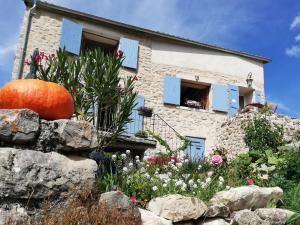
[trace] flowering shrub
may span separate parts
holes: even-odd
[[[164,154],[153,156],[149,156],[141,160],[139,156],[132,156],[128,149],[126,153],[110,155],[111,159],[111,164],[117,167],[116,173],[111,173],[107,174],[99,180],[99,186],[101,191],[120,190],[129,196],[131,196],[131,200],[143,206],[150,200],[155,197],[170,194],[180,194],[190,196],[196,196],[204,200],[208,200],[218,191],[229,188],[226,184],[226,178],[220,175],[219,167],[222,162],[219,159],[218,166],[210,163],[202,162],[201,164],[191,161],[184,157],[178,156],[182,154],[169,156],[168,154]]]

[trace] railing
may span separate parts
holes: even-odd
[[[139,114],[138,110],[133,110],[131,117],[133,119],[132,122],[127,125],[127,131],[126,133],[131,136],[133,136],[139,131],[149,131],[151,132],[163,140],[167,142],[167,143],[171,149],[171,150],[175,150],[179,148],[182,144],[183,142],[181,138],[179,137],[180,135],[177,131],[166,122],[162,117],[157,114],[152,114],[152,116],[151,117],[147,117]],[[150,137],[151,139],[151,134]]]

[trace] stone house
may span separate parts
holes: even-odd
[[[264,64],[270,62],[270,59],[242,52],[211,45],[114,21],[51,4],[42,1],[24,0],[26,7],[15,59],[12,76],[13,79],[21,78],[27,73],[29,68],[23,66],[24,59],[29,58],[36,47],[47,54],[54,53],[60,47],[65,47],[68,52],[73,55],[79,55],[87,49],[98,47],[107,52],[111,52],[121,49],[125,56],[121,73],[124,76],[136,76],[140,78],[136,83],[136,89],[140,95],[137,100],[138,106],[144,106],[153,108],[154,114],[151,119],[142,117],[136,112],[132,113],[133,122],[129,125],[130,135],[142,129],[151,129],[170,141],[176,140],[171,146],[177,146],[177,133],[190,137],[191,143],[187,153],[193,157],[202,157],[210,153],[212,149],[218,145],[217,133],[223,122],[230,117],[235,115],[239,109],[250,103],[264,102],[265,98],[264,89]]]

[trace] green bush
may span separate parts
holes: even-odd
[[[242,128],[243,128],[245,132],[245,136],[244,140],[250,151],[256,151],[260,152],[266,150],[271,149],[276,152],[278,147],[284,144],[283,137],[283,128],[280,126],[271,123],[268,118],[269,114],[268,112],[260,112],[255,115],[253,119],[246,121],[242,124]]]

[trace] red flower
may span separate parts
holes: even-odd
[[[132,195],[130,198],[131,201],[135,203],[137,202],[137,200],[136,195]]]
[[[136,76],[136,74],[133,78],[134,81],[137,81],[141,79],[141,77],[140,76]]]
[[[43,58],[45,54],[43,53],[45,52],[40,52],[39,54],[41,58]]]
[[[249,178],[251,179],[247,179],[247,185],[253,185],[254,183],[253,179]]]
[[[24,64],[26,65],[30,65],[29,61],[28,60],[27,58],[25,61],[24,59]]]
[[[38,62],[41,60],[41,56],[40,55],[36,55],[35,57],[35,61]]]
[[[55,54],[51,54],[51,57],[54,58],[55,56]]]
[[[123,55],[123,51],[122,50],[118,50],[116,53],[117,58],[118,57],[122,57]]]

